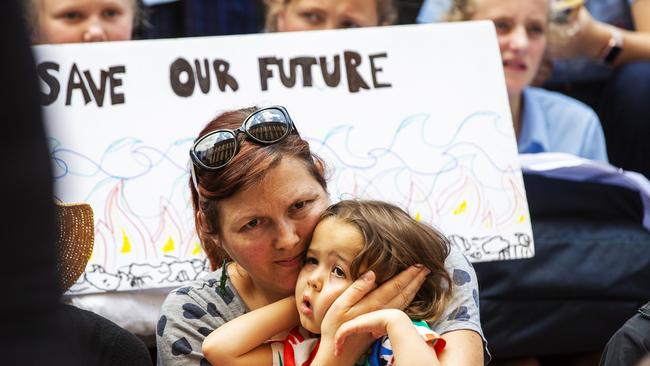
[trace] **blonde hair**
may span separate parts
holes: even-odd
[[[263,0],[266,7],[265,28],[266,32],[278,32],[277,25],[277,20],[279,12],[285,8],[292,0]],[[375,0],[376,2],[378,17],[378,25],[394,25],[398,18],[398,12],[394,0]]]
[[[442,314],[452,295],[452,281],[444,265],[450,250],[450,244],[446,237],[435,229],[412,218],[402,209],[387,202],[363,200],[343,200],[331,206],[322,214],[322,218],[334,217],[356,227],[361,233],[364,239],[364,246],[351,264],[351,274],[353,278],[359,277],[361,271],[372,270],[376,275],[376,282],[380,284],[415,264],[421,264],[431,271],[420,288],[410,305],[404,311],[412,318],[431,322]]]

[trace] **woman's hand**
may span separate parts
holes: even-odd
[[[551,57],[564,59],[573,58],[580,56],[596,57],[598,52],[605,44],[596,29],[600,23],[594,20],[588,10],[582,5],[576,16],[569,23],[560,25],[556,24],[552,25],[549,37],[548,51]]]
[[[374,272],[370,271],[359,278],[335,300],[323,319],[321,326],[321,340],[317,356],[313,364],[324,365],[352,365],[365,351],[371,344],[374,339],[367,334],[356,334],[349,337],[346,341],[346,346],[335,360],[334,355],[334,336],[340,325],[360,315],[385,308],[404,309],[409,305],[423,282],[426,276],[431,271],[421,266],[412,266],[376,288]]]
[[[376,288],[374,272],[369,271],[358,279],[335,301],[327,312],[321,325],[321,333],[323,337],[333,336],[341,324],[360,315],[377,310],[390,308],[397,309],[404,309],[410,304],[430,270],[421,266],[412,266]]]

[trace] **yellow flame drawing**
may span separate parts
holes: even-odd
[[[453,212],[454,215],[459,215],[465,212],[467,208],[467,202],[468,201],[464,200],[463,201]]]
[[[525,220],[525,215],[521,214],[523,215],[520,215],[519,219],[519,223],[523,223]]]
[[[197,243],[195,243],[195,247],[193,251],[192,250],[192,255],[197,255],[201,253],[201,246]]]
[[[171,236],[169,236],[168,239],[163,248],[164,253],[168,253],[174,251],[175,249],[174,242]]]
[[[131,248],[132,246],[124,228],[122,228],[123,240],[123,245],[121,249],[121,253],[129,253],[131,252]]]
[[[422,218],[420,213],[418,212],[417,211],[414,219],[418,222],[420,222]]]

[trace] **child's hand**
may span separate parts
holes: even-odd
[[[411,322],[409,318],[403,311],[395,309],[383,309],[364,314],[357,317],[342,324],[337,331],[334,338],[335,344],[335,355],[338,355],[341,351],[346,338],[350,335],[360,333],[370,333],[375,339],[387,334],[389,326],[393,325],[400,322],[405,322],[410,325]]]

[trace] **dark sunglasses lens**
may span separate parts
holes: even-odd
[[[197,143],[194,150],[196,156],[206,166],[215,168],[223,166],[230,161],[235,154],[236,146],[235,134],[227,131],[222,131],[207,136]]]
[[[259,141],[269,143],[276,142],[288,134],[290,127],[288,119],[282,110],[274,108],[270,108],[256,113],[248,119],[244,128],[252,136]]]

